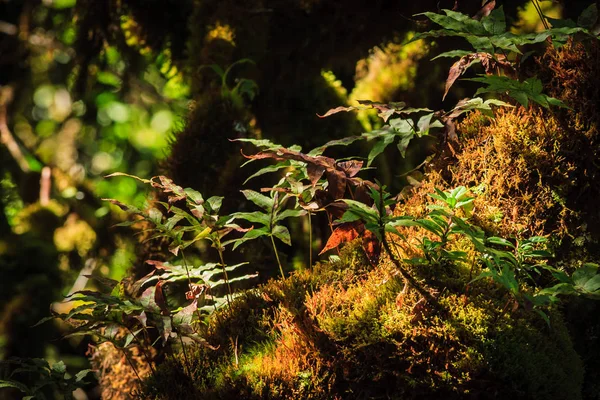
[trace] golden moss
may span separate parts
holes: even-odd
[[[111,342],[105,342],[94,347],[90,347],[89,353],[92,367],[99,378],[99,383],[103,399],[128,400],[135,398],[135,394],[140,392],[141,383],[140,379],[145,379],[151,375],[151,367],[143,355],[141,349],[137,346],[131,346],[126,349],[117,349]],[[152,348],[143,350],[152,354],[156,354]]]
[[[218,351],[202,351],[195,356],[193,377],[195,398],[298,399],[418,398],[423,399],[450,398],[497,399],[510,397],[534,399],[579,399],[581,390],[582,368],[559,315],[552,315],[552,329],[548,328],[540,317],[528,310],[504,311],[505,294],[482,281],[473,286],[468,297],[449,289],[441,294],[440,303],[445,311],[439,314],[423,301],[414,289],[406,288],[392,265],[384,260],[377,268],[366,268],[348,261],[356,252],[356,244],[345,248],[341,264],[323,263],[310,270],[299,272],[282,281],[273,281],[235,301],[231,309],[225,309],[212,319],[207,334],[210,341],[220,346]],[[172,398],[167,387],[160,387],[163,378],[148,381],[147,393],[153,393],[156,398]],[[169,369],[159,368],[158,375],[172,373],[173,364]],[[442,286],[430,289],[442,291]]]

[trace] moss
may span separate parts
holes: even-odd
[[[219,345],[218,351],[204,350],[194,355],[192,379],[194,398],[224,399],[237,397],[247,399],[355,399],[378,398],[404,399],[419,398],[503,399],[508,397],[534,399],[579,399],[583,370],[559,314],[553,314],[551,330],[536,313],[526,310],[502,312],[505,293],[483,282],[473,285],[468,297],[453,290],[444,290],[439,302],[446,311],[440,314],[425,304],[414,290],[407,289],[392,265],[384,260],[377,268],[365,268],[364,258],[352,260],[359,243],[346,247],[340,263],[320,263],[314,269],[299,272],[282,281],[272,281],[236,300],[230,309],[224,309],[212,317],[206,332],[209,342]],[[148,381],[148,392],[159,398],[172,398],[165,377]],[[159,367],[159,376],[172,374],[173,363]],[[443,286],[430,288],[442,292]]]

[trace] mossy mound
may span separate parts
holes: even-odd
[[[557,312],[551,315],[551,328],[536,314],[523,309],[508,312],[504,310],[506,301],[503,293],[483,283],[472,289],[468,297],[455,291],[445,290],[439,297],[442,313],[425,304],[414,290],[404,290],[404,284],[392,265],[384,261],[372,270],[361,254],[360,246],[350,246],[342,256],[342,262],[317,264],[313,270],[299,272],[282,281],[272,281],[253,292],[249,292],[212,317],[205,333],[208,339],[218,350],[203,350],[182,360],[173,360],[159,367],[156,376],[147,380],[143,397],[166,399],[174,398],[225,399],[235,398],[246,399],[436,399],[440,398],[481,399],[581,399],[582,364],[574,350],[563,322]]]
[[[581,257],[592,257],[597,254],[600,216],[595,201],[600,194],[599,176],[600,168],[594,161],[600,151],[599,119],[595,106],[600,95],[595,84],[599,77],[597,63],[592,61],[598,52],[597,44],[586,50],[581,44],[570,44],[558,50],[551,49],[538,61],[536,67],[549,93],[566,103],[571,109],[543,109],[536,106],[498,109],[493,119],[478,113],[472,113],[458,125],[459,142],[450,144],[447,151],[434,163],[421,186],[410,197],[400,212],[410,215],[419,215],[419,211],[423,212],[423,199],[437,187],[444,190],[462,185],[470,188],[476,196],[474,216],[475,223],[494,235],[520,238],[538,235],[553,235],[559,245],[564,261],[576,253]]]

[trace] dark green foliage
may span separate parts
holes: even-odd
[[[43,400],[53,398],[53,394],[59,394],[66,400],[74,400],[73,391],[79,388],[82,388],[89,384],[89,380],[88,375],[92,373],[90,369],[80,371],[74,376],[67,376],[66,366],[62,361],[56,362],[50,366],[46,360],[42,359],[30,359],[26,360],[11,360],[2,362],[3,366],[12,365],[17,366],[10,375],[10,379],[0,379],[0,388],[12,388],[17,389],[25,395],[24,399],[38,399]],[[23,381],[27,382],[27,385],[23,384]],[[18,380],[12,380],[18,378]]]

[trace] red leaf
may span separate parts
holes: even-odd
[[[496,2],[495,0],[491,0],[481,9],[477,12],[475,16],[472,18],[476,20],[480,20],[484,17],[486,17],[490,15],[491,11],[495,8]]]
[[[159,307],[161,310],[161,314],[165,315],[166,316],[170,315],[170,312],[167,306],[164,296],[163,292],[162,287],[166,282],[167,281],[160,281],[156,284],[155,293],[155,299],[154,297],[155,302]]]
[[[361,161],[349,160],[351,161],[338,162],[337,161],[336,166],[340,169],[349,177],[354,177],[361,169],[364,163],[365,162]]]
[[[320,255],[329,250],[336,248],[342,244],[356,239],[364,228],[363,224],[358,221],[354,222],[341,224],[333,231],[324,248],[319,254]]]
[[[365,231],[362,245],[367,257],[372,265],[376,265],[378,263],[381,249],[381,244],[375,235],[370,231]]]
[[[329,110],[323,115],[316,114],[320,118],[325,118],[334,114],[336,114],[340,112],[347,112],[360,109],[361,108],[349,106],[351,107],[348,107],[340,106]]]

